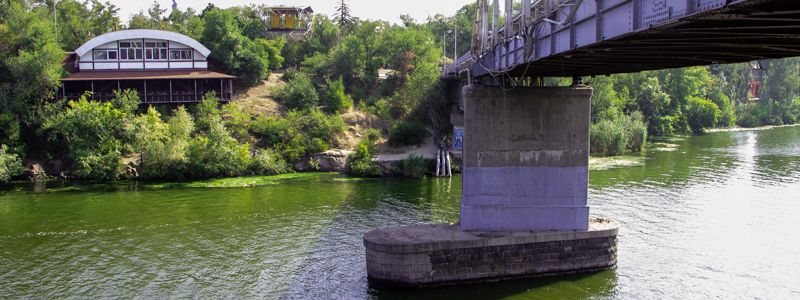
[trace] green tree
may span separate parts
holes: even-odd
[[[76,175],[83,178],[96,179],[113,179],[118,177],[123,169],[120,162],[123,145],[124,129],[124,124],[130,113],[114,106],[111,102],[100,102],[90,101],[83,97],[77,101],[70,101],[67,109],[45,123],[44,128],[50,132],[52,142],[66,144],[68,156],[73,160],[76,167]]]
[[[8,151],[6,146],[0,144],[0,183],[4,182],[8,182],[12,177],[20,175],[23,169],[21,161],[17,155]]]
[[[707,128],[714,128],[717,124],[720,113],[719,108],[710,100],[701,98],[694,96],[689,96],[686,108],[687,120],[693,133],[702,133]]]

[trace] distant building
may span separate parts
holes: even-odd
[[[269,26],[268,31],[275,35],[305,35],[312,27],[314,10],[310,7],[299,7],[277,6],[275,7],[270,7],[269,22]]]
[[[62,87],[61,96],[71,99],[77,99],[87,91],[92,92],[92,98],[96,100],[108,100],[114,97],[113,91],[121,89],[137,89],[143,104],[199,102],[205,93],[214,92],[221,101],[230,101],[232,97],[234,76],[209,70],[209,60],[210,50],[195,40],[185,35],[173,32],[158,30],[136,29],[110,32],[91,39],[80,47],[69,57],[65,66],[70,75],[62,79]]]

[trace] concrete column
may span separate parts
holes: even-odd
[[[588,226],[589,209],[587,205],[589,142],[591,87],[519,87],[506,91],[498,87],[468,86],[463,88],[465,107],[465,128],[463,162],[463,183],[460,226],[462,230],[472,231],[539,230],[573,230],[586,231]]]

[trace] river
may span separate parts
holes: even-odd
[[[726,298],[800,299],[800,126],[765,130],[726,132],[666,140],[662,148],[653,146],[634,164],[590,172],[589,202],[592,214],[607,216],[620,221],[617,268],[588,275],[424,289],[382,289],[367,282],[362,235],[368,230],[392,225],[457,221],[461,186],[460,177],[423,179],[355,180],[330,173],[277,181],[256,187],[234,188],[163,187],[134,182],[103,185],[73,185],[51,181],[47,186],[18,184],[0,188],[0,299],[27,298],[220,298],[387,299],[543,299],[630,298],[645,299],[678,298],[687,299]]]

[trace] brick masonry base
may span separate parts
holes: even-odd
[[[461,231],[457,225],[422,225],[393,227],[374,230],[364,234],[368,276],[371,281],[390,286],[432,286],[519,278],[562,275],[597,271],[609,268],[616,264],[616,248],[618,224],[613,220],[591,217],[588,231],[521,231],[499,232]]]

